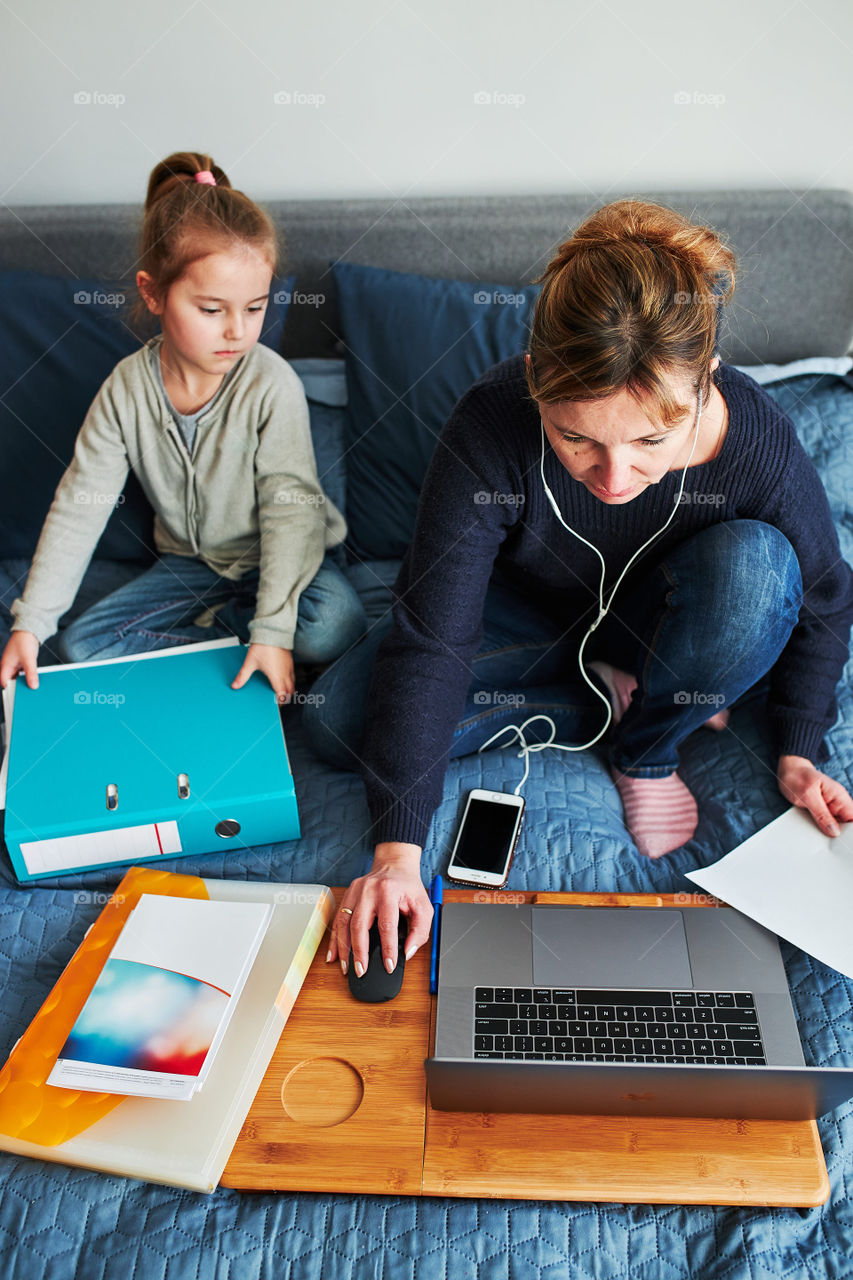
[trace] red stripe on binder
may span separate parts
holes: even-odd
[[[162,843],[160,839],[158,824],[155,823],[154,826],[155,834],[157,839],[159,850],[161,855],[163,854],[163,850]]]

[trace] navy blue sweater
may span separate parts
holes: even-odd
[[[563,530],[548,504],[539,473],[541,442],[538,410],[529,396],[520,355],[493,367],[461,398],[443,431],[423,485],[415,532],[397,581],[394,626],[380,647],[372,681],[362,767],[376,839],[424,844],[441,791],[453,731],[462,712],[470,680],[470,662],[481,644],[484,598],[495,567],[536,603],[568,622],[595,614],[600,568],[597,558]],[[685,491],[715,496],[714,502],[682,504],[670,527],[647,552],[659,559],[694,532],[722,520],[751,519],[767,522],[785,534],[798,556],[805,592],[799,621],[773,670],[769,707],[776,751],[817,760],[836,713],[835,690],[846,660],[853,609],[853,574],[842,558],[823,487],[788,418],[752,378],[721,364],[713,377],[730,411],[728,429],[718,457],[688,469]],[[545,475],[567,522],[600,548],[612,583],[634,550],[663,525],[677,495],[682,471],[670,472],[627,504],[607,506],[572,478],[546,444]],[[511,500],[477,501],[481,493],[505,495]]]

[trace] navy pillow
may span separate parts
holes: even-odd
[[[0,390],[0,558],[31,557],[56,487],[72,455],[77,433],[98,390],[117,362],[138,349],[140,342],[127,328],[127,312],[133,295],[127,286],[20,271],[0,273],[0,349],[4,353]],[[125,502],[113,512],[94,555],[127,561],[151,559],[152,511],[132,473],[124,491]],[[278,351],[294,278],[275,281],[262,341]]]
[[[412,534],[420,488],[438,436],[459,397],[491,366],[527,348],[532,308],[539,290],[439,279],[344,263],[333,264],[346,357],[348,394],[347,459],[347,498],[348,544],[358,558],[394,558],[403,556]]]

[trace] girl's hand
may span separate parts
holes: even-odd
[[[40,643],[34,634],[23,630],[17,630],[12,633],[0,660],[0,688],[5,689],[8,681],[23,672],[27,684],[30,689],[38,688],[37,660]]]
[[[327,964],[339,958],[342,971],[346,975],[351,948],[357,976],[363,975],[368,963],[368,931],[374,919],[378,920],[384,966],[391,973],[396,966],[398,946],[398,918],[401,913],[408,917],[408,933],[404,944],[407,961],[429,937],[433,908],[420,876],[420,847],[406,843],[388,842],[377,846],[372,867],[368,874],[353,881],[347,890],[332,925],[330,944],[326,958]],[[349,908],[353,914],[348,914],[343,908]]]
[[[259,644],[250,644],[243,665],[231,685],[232,689],[239,689],[246,683],[254,671],[261,671],[266,677],[274,691],[279,703],[287,702],[295,692],[294,665],[291,651],[275,646]]]
[[[779,758],[777,776],[780,791],[791,803],[808,811],[820,829],[830,836],[838,836],[840,829],[837,822],[853,822],[853,799],[842,784],[831,779],[821,772],[808,759],[793,755],[786,755]]]

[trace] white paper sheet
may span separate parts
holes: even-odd
[[[841,824],[841,834],[834,838],[824,835],[805,811],[793,807],[713,865],[686,874],[688,879],[846,976],[853,978],[853,930],[850,923],[853,906],[853,823]]]

